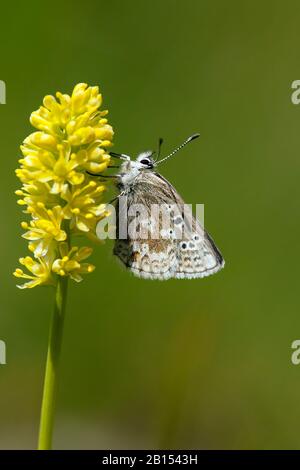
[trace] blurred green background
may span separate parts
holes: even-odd
[[[54,444],[54,448],[220,448],[231,449],[300,448],[298,432],[300,419],[300,367],[291,364],[291,342],[300,338],[298,248],[300,236],[299,197],[300,108],[291,103],[291,82],[300,78],[298,50],[300,10],[298,2],[222,1],[92,1],[80,2],[22,2],[1,4],[1,59],[0,78],[7,84],[7,105],[0,105],[1,135],[1,299],[0,338],[7,343],[7,365],[0,365],[0,448],[34,448],[36,444],[49,322],[53,299],[53,292],[45,287],[19,292],[11,275],[19,257],[28,253],[19,223],[24,218],[13,191],[20,186],[13,173],[20,155],[19,145],[31,131],[28,115],[39,106],[44,95],[58,91],[69,92],[78,81],[100,86],[115,134],[114,150],[132,154],[156,146],[159,136],[165,138],[164,152],[168,152],[193,132],[201,132],[201,138],[168,162],[161,170],[189,203],[204,203],[206,225],[226,259],[226,267],[221,273],[203,280],[155,282],[136,279],[122,269],[111,255],[112,243],[95,248],[92,260],[98,269],[80,285],[72,284],[69,293]]]

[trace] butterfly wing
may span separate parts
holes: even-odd
[[[176,268],[176,246],[170,239],[161,237],[155,238],[146,237],[148,238],[139,237],[133,239],[130,235],[130,230],[126,232],[127,238],[123,239],[116,239],[114,249],[114,253],[125,265],[132,273],[139,277],[154,279],[168,279],[173,276]],[[119,234],[120,226],[126,225],[126,221],[131,220],[130,208],[140,204],[144,209],[142,215],[135,215],[135,226],[147,226],[151,218],[151,206],[154,204],[162,204],[168,202],[173,203],[173,197],[169,190],[168,185],[160,180],[153,172],[143,172],[135,180],[134,188],[126,194],[127,199],[118,200],[116,208],[116,216],[117,234]],[[121,203],[125,204],[125,207],[120,208]],[[159,226],[159,220],[155,221]]]
[[[224,266],[223,258],[211,238],[198,221],[193,217],[192,212],[186,214],[187,209],[182,199],[173,186],[163,177],[159,174],[154,172],[142,172],[136,179],[132,190],[128,191],[126,205],[119,212],[119,201],[117,205],[117,233],[119,233],[119,227],[121,223],[132,218],[131,207],[142,205],[143,212],[133,215],[135,227],[149,227],[152,223],[152,228],[157,237],[130,236],[129,230],[125,239],[117,239],[114,248],[114,253],[132,273],[139,277],[154,279],[185,278],[199,278],[207,276],[216,272]],[[160,217],[154,219],[151,213],[152,205],[161,205],[172,210],[171,216],[174,229],[169,231],[164,230],[162,221]],[[175,238],[176,231],[179,227],[183,228],[183,237]]]

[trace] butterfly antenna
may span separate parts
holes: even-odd
[[[156,163],[157,161],[160,157],[162,144],[163,144],[163,138],[159,138],[158,147],[157,156],[155,160]]]
[[[168,155],[162,159],[158,161],[156,161],[155,165],[161,164],[163,162],[171,157],[185,146],[190,142],[195,139],[199,137],[201,135],[198,133],[192,135],[188,138],[179,146]]]

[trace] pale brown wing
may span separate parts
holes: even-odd
[[[117,203],[117,235],[124,216],[136,227],[143,228],[155,225],[153,238],[153,232],[145,231],[135,232],[133,237],[128,229],[127,239],[117,239],[114,248],[114,253],[136,276],[153,279],[186,278],[204,277],[219,271],[224,265],[223,258],[211,238],[201,225],[188,210],[183,200],[172,185],[158,173],[144,171],[138,176],[132,189],[128,193],[125,205],[119,213],[119,203]],[[161,217],[154,218],[151,212],[152,205],[163,205],[168,212],[170,207],[170,215],[173,220],[173,225],[169,231],[164,228],[164,224]],[[140,214],[130,210],[138,205],[144,208]]]

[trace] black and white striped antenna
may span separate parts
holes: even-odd
[[[193,140],[199,137],[201,135],[198,133],[192,135],[188,138],[179,146],[168,155],[162,159],[158,161],[155,162],[155,166],[159,165],[160,164],[165,161],[171,157],[175,154],[185,146]]]

